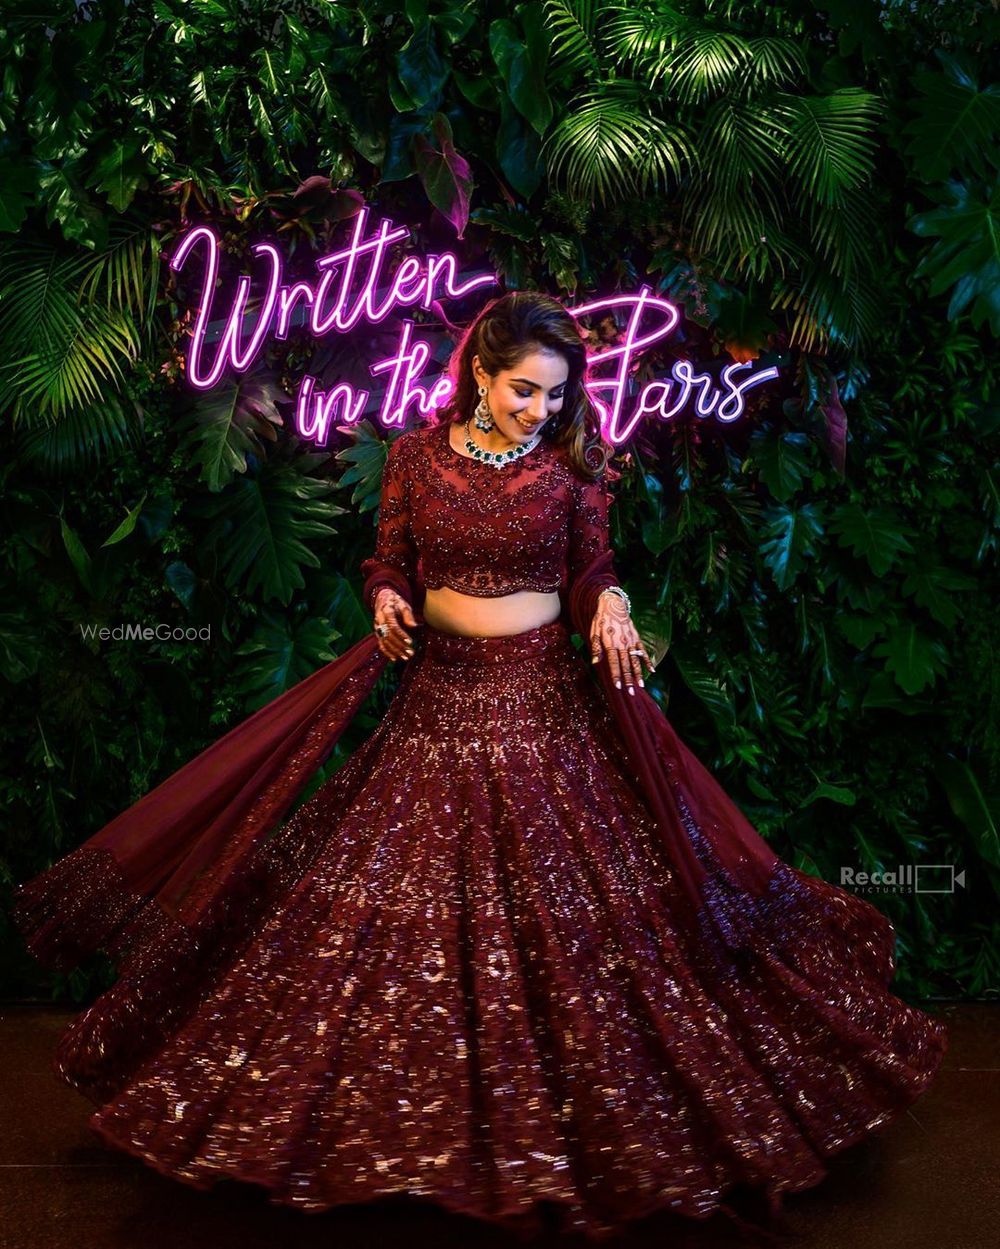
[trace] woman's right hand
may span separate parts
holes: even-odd
[[[410,603],[390,587],[382,587],[377,593],[374,604],[374,625],[384,624],[389,626],[389,631],[383,636],[376,635],[378,649],[390,660],[412,657],[414,652],[411,639],[403,626],[416,627],[418,623],[414,617]]]

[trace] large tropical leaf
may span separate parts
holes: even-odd
[[[891,630],[887,639],[873,647],[873,656],[885,658],[887,670],[907,694],[915,694],[935,680],[936,675],[945,671],[947,666],[947,651],[941,643],[930,636],[921,632],[913,622],[903,622]]]
[[[247,472],[249,456],[263,454],[266,445],[275,443],[283,423],[275,402],[283,396],[272,371],[258,368],[248,374],[240,375],[192,398],[191,407],[178,423],[179,442],[178,450],[198,471],[200,479],[213,491],[218,491],[231,482],[234,476]]]
[[[805,503],[796,508],[781,506],[765,510],[760,551],[764,563],[771,573],[779,590],[785,591],[793,584],[809,560],[817,554],[818,540],[823,530],[823,512],[821,506],[811,503]]]
[[[988,322],[993,335],[1000,335],[1000,179],[983,193],[957,180],[950,180],[941,188],[926,188],[926,193],[943,205],[937,209],[915,215],[908,223],[911,230],[922,237],[937,237],[939,241],[923,256],[916,268],[916,276],[929,278],[931,293],[937,295],[953,287],[947,315],[953,320],[967,310],[972,324],[977,329]]]
[[[335,458],[337,462],[348,466],[340,475],[336,485],[341,489],[353,486],[350,502],[358,514],[374,510],[379,504],[383,473],[392,439],[384,437],[369,420],[363,420],[344,430],[351,439],[351,444],[337,452]]]
[[[440,53],[435,23],[425,17],[418,21],[412,35],[399,53],[397,67],[400,79],[410,96],[413,107],[419,108],[439,98],[449,72],[448,62]]]
[[[190,512],[210,518],[208,541],[219,563],[226,586],[232,592],[260,596],[266,603],[276,600],[287,607],[296,591],[304,586],[303,568],[318,568],[321,561],[307,539],[328,539],[337,533],[328,522],[346,510],[328,500],[335,483],[305,475],[301,468],[289,463],[265,463],[256,474],[236,478],[224,492],[191,505]]]
[[[807,452],[808,437],[800,432],[768,428],[755,431],[750,440],[751,455],[758,468],[759,475],[775,498],[785,503],[802,485],[809,468]]]
[[[876,576],[883,577],[904,554],[913,554],[914,548],[911,539],[915,536],[898,513],[883,505],[866,506],[857,500],[840,505],[832,514],[829,523],[830,531],[837,535],[841,545],[852,550],[854,554],[864,558]]]
[[[553,110],[546,83],[546,68],[548,52],[548,37],[543,18],[543,5],[539,3],[522,3],[516,8],[523,28],[523,37],[512,18],[498,18],[489,25],[489,42],[492,56],[503,78],[511,101],[539,135],[543,135],[551,122]]]
[[[241,661],[237,670],[238,686],[246,696],[246,711],[253,712],[287,691],[336,657],[333,645],[340,633],[328,620],[313,615],[290,618],[289,614],[264,609],[253,633],[236,651]]]
[[[452,224],[459,239],[463,238],[469,214],[469,204],[474,184],[469,164],[456,150],[449,121],[443,113],[436,113],[433,119],[433,143],[422,133],[415,134],[413,138],[415,165],[429,200]]]
[[[922,97],[914,103],[917,115],[903,130],[911,138],[906,152],[921,179],[927,182],[941,182],[953,171],[969,168],[988,178],[990,166],[997,167],[997,142],[1000,135],[1000,85],[994,83],[980,90],[975,72],[965,57],[956,56],[939,47],[934,50],[944,72],[920,71],[912,78]]]

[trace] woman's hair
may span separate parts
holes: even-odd
[[[482,368],[493,378],[500,372],[514,369],[524,357],[536,351],[556,352],[567,360],[568,372],[562,409],[547,420],[540,437],[565,447],[574,469],[589,481],[601,476],[613,451],[603,439],[598,411],[585,388],[587,365],[585,340],[573,316],[554,298],[540,291],[511,291],[491,301],[470,324],[450,357],[448,369],[455,389],[439,411],[440,420],[465,420],[472,416],[479,399],[472,363],[478,354]]]

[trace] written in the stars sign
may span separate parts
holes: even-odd
[[[197,251],[203,260],[201,290],[185,367],[190,384],[201,391],[211,389],[226,375],[247,371],[271,338],[284,341],[292,327],[304,323],[315,338],[348,333],[363,321],[374,326],[406,307],[432,308],[434,304],[468,295],[473,289],[498,285],[494,273],[477,274],[462,280],[454,253],[447,251],[422,258],[408,255],[390,270],[386,256],[393,243],[409,237],[409,230],[383,218],[376,233],[367,239],[368,209],[363,209],[354,220],[353,236],[345,247],[316,259],[317,279],[285,284],[282,255],[274,244],[260,241],[251,250],[266,263],[266,289],[254,314],[247,313],[252,277],[241,274],[229,305],[216,309],[220,240],[210,226],[195,226],[183,236],[169,263],[178,272]],[[747,391],[779,375],[777,367],[755,368],[751,362],[731,363],[715,378],[684,359],[675,360],[669,375],[646,381],[636,394],[629,376],[638,354],[671,335],[681,319],[677,308],[644,286],[637,291],[566,309],[576,318],[613,314],[626,319],[623,334],[613,346],[590,354],[587,388],[601,416],[604,437],[614,445],[623,444],[644,417],[667,421],[692,404],[696,417],[729,423],[741,416]],[[404,428],[411,408],[425,414],[442,405],[452,390],[452,380],[440,370],[427,343],[414,337],[415,323],[403,317],[396,351],[369,364],[375,386],[352,379],[322,391],[312,375],[303,376],[295,403],[296,433],[324,447],[334,426],[355,423],[373,406],[383,428]]]

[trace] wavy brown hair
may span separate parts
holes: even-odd
[[[439,412],[439,420],[463,421],[472,416],[479,399],[472,364],[477,354],[483,369],[492,377],[515,368],[525,356],[539,350],[557,352],[567,360],[568,373],[562,409],[549,418],[541,432],[541,438],[566,448],[571,464],[582,477],[592,481],[603,474],[613,450],[603,438],[598,411],[585,388],[587,365],[585,338],[573,317],[560,302],[545,293],[534,291],[511,291],[489,302],[465,331],[449,360],[448,371],[455,388]]]

